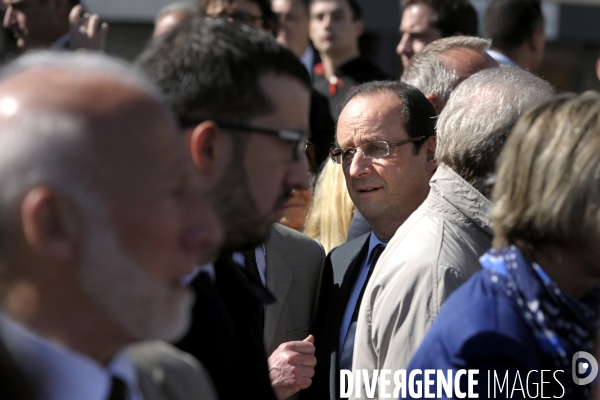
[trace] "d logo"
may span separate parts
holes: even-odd
[[[598,373],[598,364],[595,358],[591,354],[581,351],[574,354],[572,360],[572,377],[576,385],[586,385],[592,382],[596,377]],[[577,374],[582,375],[591,368],[590,374],[584,378],[579,378]],[[578,360],[583,358],[588,362],[582,362],[578,363]]]

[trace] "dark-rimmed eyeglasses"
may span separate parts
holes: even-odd
[[[367,143],[357,147],[340,147],[332,150],[329,155],[334,164],[346,164],[351,163],[358,149],[360,149],[365,158],[381,158],[389,155],[391,147],[397,147],[409,143],[419,141],[427,137],[425,135],[413,138],[405,139],[395,143],[388,143],[385,141],[375,141]]]
[[[202,119],[182,118],[179,120],[181,128],[187,128],[196,126],[204,122],[209,120],[224,128],[235,130],[265,134],[275,136],[283,140],[295,143],[293,147],[292,156],[293,160],[297,161],[305,154],[307,146],[309,135],[308,133],[294,130],[278,130],[253,126],[237,123],[224,122],[219,120],[211,119]]]

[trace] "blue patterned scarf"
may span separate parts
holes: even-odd
[[[532,331],[539,346],[543,364],[564,370],[566,374],[561,374],[561,383],[565,388],[565,399],[590,399],[593,391],[593,384],[579,386],[574,383],[570,373],[572,358],[577,351],[584,351],[594,354],[594,340],[600,300],[600,291],[596,289],[584,299],[578,300],[563,292],[536,263],[530,263],[515,246],[502,250],[492,249],[481,257],[480,262],[484,269],[488,271],[488,277],[493,284],[499,286],[499,293],[506,293],[518,306],[525,321]]]

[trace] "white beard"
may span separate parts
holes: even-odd
[[[139,266],[135,259],[122,248],[113,229],[104,222],[92,217],[80,275],[80,281],[84,291],[121,327],[128,336],[137,341],[155,339],[173,341],[178,339],[186,333],[190,323],[190,311],[194,301],[194,295],[189,289],[185,291],[174,287],[170,282],[160,282]]]

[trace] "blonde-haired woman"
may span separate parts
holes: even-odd
[[[309,213],[304,229],[304,233],[320,242],[324,249],[327,254],[334,248],[342,244],[346,241],[348,230],[355,208],[346,188],[345,179],[340,165],[333,164],[331,160],[327,159],[317,181],[313,201],[313,205]]]

